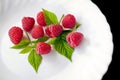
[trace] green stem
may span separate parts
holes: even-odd
[[[32,45],[32,42],[27,32],[25,30],[25,33],[28,39],[29,40],[31,45]]]
[[[64,16],[64,14],[63,14],[59,22],[59,24],[60,24]]]
[[[75,27],[72,29],[70,30],[72,31],[76,31],[81,25],[82,24],[76,23]]]

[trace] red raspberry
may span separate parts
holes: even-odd
[[[69,14],[65,16],[62,21],[62,24],[64,28],[71,28],[75,27],[76,21],[75,17],[73,15]]]
[[[70,46],[74,48],[74,47],[78,46],[81,42],[83,38],[83,34],[78,32],[71,32],[73,33],[69,33],[66,38],[67,41]]]
[[[22,26],[24,30],[28,32],[29,31],[31,31],[35,23],[35,22],[34,18],[30,17],[24,17],[22,20]]]
[[[46,30],[45,30],[47,35],[52,38],[59,36],[61,34],[63,30],[62,26],[58,24],[54,25],[51,25],[46,28]]]
[[[32,37],[36,39],[39,38],[43,37],[44,35],[43,27],[39,25],[35,27],[34,27],[31,32]]]
[[[37,23],[42,26],[46,26],[46,24],[45,17],[43,12],[39,12],[37,15]]]
[[[11,43],[17,44],[22,40],[23,36],[23,30],[20,28],[15,26],[11,28],[8,33],[11,41],[13,42]]]
[[[51,49],[51,46],[48,44],[43,42],[39,42],[36,47],[36,50],[38,54],[42,54],[41,55],[50,53]]]

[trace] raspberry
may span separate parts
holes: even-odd
[[[76,21],[75,17],[73,15],[69,14],[65,16],[62,21],[62,24],[64,28],[71,28],[75,27]]]
[[[43,12],[39,12],[37,15],[37,23],[42,26],[46,26],[46,24],[44,14]]]
[[[22,40],[23,36],[23,30],[20,28],[15,26],[11,28],[8,33],[11,41],[12,41],[13,44],[17,44]]]
[[[31,32],[32,37],[36,39],[39,38],[43,37],[44,35],[43,27],[39,25],[35,27],[34,27]]]
[[[69,33],[66,38],[67,41],[70,46],[73,47],[73,48],[78,46],[81,42],[83,38],[83,34],[78,32],[71,32],[73,33]]]
[[[54,25],[51,25],[46,28],[46,30],[45,30],[47,35],[52,38],[59,36],[61,34],[63,30],[62,26],[58,24]]]
[[[42,54],[41,55],[50,53],[51,49],[51,46],[48,44],[43,42],[39,42],[36,47],[36,50],[38,54]]]
[[[22,20],[22,26],[24,30],[28,32],[29,31],[31,31],[35,23],[35,22],[34,18],[30,17],[24,17]]]

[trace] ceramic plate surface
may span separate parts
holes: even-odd
[[[100,80],[107,70],[109,65],[110,64],[112,55],[113,47],[112,37],[109,25],[107,22],[105,17],[98,8],[98,7],[89,0],[0,0],[0,80]],[[77,21],[81,23],[82,24],[80,28],[76,31],[82,32],[84,35],[84,39],[81,45],[76,48],[74,52],[72,57],[73,61],[72,63],[68,60],[53,50],[50,55],[44,55],[43,57],[43,61],[39,69],[38,74],[36,74],[32,67],[30,65],[27,60],[27,55],[22,55],[18,54],[18,50],[9,49],[11,48],[9,47],[13,45],[10,41],[8,35],[8,30],[13,26],[21,26],[21,19],[25,16],[31,16],[35,18],[37,13],[42,9],[43,8],[44,8],[51,11],[56,13],[60,20],[61,15],[70,13],[75,15],[77,19]]]

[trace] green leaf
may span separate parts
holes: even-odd
[[[27,47],[30,43],[30,41],[28,40],[22,40],[19,44],[15,45],[12,47],[10,48],[17,49],[21,49]]]
[[[53,38],[46,43],[53,45],[55,43],[56,39],[57,38]]]
[[[45,17],[46,23],[47,25],[54,24],[58,24],[59,23],[57,17],[54,13],[44,9],[43,10]]]
[[[65,31],[58,37],[57,37],[56,41],[55,39],[54,47],[56,50],[57,51],[62,55],[64,56],[71,61],[72,61],[72,55],[74,51],[74,48],[70,47],[67,42],[66,39],[66,35],[71,31]]]
[[[20,53],[21,54],[25,54],[31,51],[32,48],[29,46],[25,47]]]
[[[34,41],[32,41],[33,43],[44,42],[48,40],[50,38],[45,36],[43,37],[38,39]]]
[[[42,56],[37,54],[35,50],[33,49],[30,53],[28,57],[28,60],[29,62],[36,72],[37,73],[40,65],[42,61]]]

